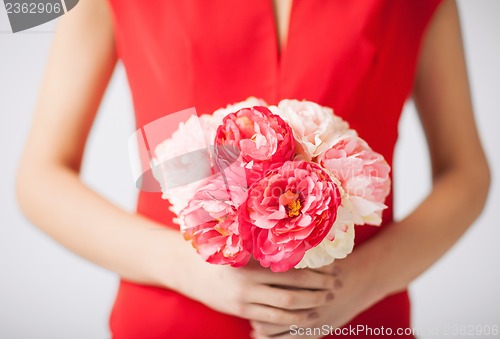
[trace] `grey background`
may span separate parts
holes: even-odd
[[[106,271],[75,256],[36,229],[19,212],[13,196],[15,169],[29,126],[43,69],[54,30],[54,23],[49,23],[23,33],[11,34],[4,8],[0,8],[0,300],[0,338],[17,339],[35,338],[66,339],[109,338],[107,322],[118,280],[115,274]],[[500,266],[498,262],[500,255],[500,217],[498,209],[500,205],[500,185],[496,177],[500,172],[499,132],[500,122],[500,0],[459,0],[467,57],[476,113],[481,135],[493,170],[494,180],[488,203],[482,216],[455,247],[436,264],[411,285],[414,327],[425,330],[446,326],[500,324]],[[133,130],[133,112],[123,69],[119,65],[107,92],[89,140],[83,171],[83,180],[96,190],[125,209],[134,210],[136,192],[128,164],[127,138]],[[402,117],[395,164],[396,216],[401,219],[430,191],[430,181],[425,142],[413,106],[408,104]],[[429,335],[423,335],[419,338],[436,338]]]

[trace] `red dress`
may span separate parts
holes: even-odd
[[[288,39],[285,49],[279,53],[272,1],[172,0],[138,1],[134,0],[111,0],[118,53],[125,67],[132,94],[138,128],[167,114],[195,106],[199,113],[207,113],[231,103],[241,101],[250,96],[261,97],[272,105],[284,98],[305,99],[329,106],[350,123],[368,143],[391,163],[400,113],[412,87],[420,43],[426,27],[440,0],[381,0],[359,1],[333,0],[295,0],[292,8]],[[220,313],[173,291],[121,281],[110,319],[111,331],[115,339],[196,338],[249,338],[249,321]],[[351,325],[363,325],[373,328],[404,328],[410,326],[410,306],[407,291],[388,297],[353,319]],[[172,215],[158,193],[140,192],[137,212],[169,227],[177,227],[172,222]],[[356,247],[385,227],[362,226],[356,229]],[[385,225],[392,221],[392,194],[383,218]]]

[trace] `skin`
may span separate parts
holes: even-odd
[[[433,188],[428,197],[406,218],[391,225],[347,257],[319,270],[293,270],[283,273],[274,273],[254,263],[239,269],[205,263],[177,231],[167,229],[146,218],[121,210],[83,184],[79,176],[84,145],[101,99],[117,60],[109,8],[104,0],[86,0],[62,18],[56,35],[43,81],[32,127],[19,169],[17,185],[18,200],[25,214],[41,229],[73,252],[132,281],[169,288],[201,302],[216,310],[251,320],[254,338],[291,338],[289,331],[291,325],[318,327],[327,324],[337,327],[346,323],[357,314],[388,295],[401,290],[442,256],[461,236],[482,210],[489,189],[490,172],[478,135],[473,115],[456,4],[451,0],[444,1],[434,16],[424,40],[414,87],[414,97],[426,135],[432,162]],[[282,21],[290,12],[290,0],[275,3],[279,40],[286,41],[286,25]]]

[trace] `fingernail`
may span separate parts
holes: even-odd
[[[329,292],[326,296],[326,300],[329,301],[333,300],[334,298],[334,294],[331,292]]]
[[[308,316],[309,319],[315,319],[319,317],[319,313],[317,312],[311,312]]]

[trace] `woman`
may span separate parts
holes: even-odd
[[[489,186],[489,169],[475,127],[465,67],[456,3],[452,0],[347,2],[343,1],[233,1],[229,2],[169,1],[148,2],[84,0],[61,20],[45,75],[33,126],[18,174],[18,198],[25,213],[43,230],[77,254],[119,274],[122,280],[111,317],[113,338],[260,338],[319,337],[327,333],[296,330],[302,328],[384,328],[410,337],[412,333],[395,331],[410,327],[410,307],[406,289],[408,284],[443,255],[454,244],[483,209]],[[205,113],[253,95],[274,104],[282,98],[308,99],[333,108],[391,163],[399,115],[407,97],[412,91],[427,138],[432,162],[433,191],[407,218],[397,222],[392,219],[392,196],[381,227],[358,227],[355,251],[346,259],[319,270],[295,270],[278,274],[254,265],[238,269],[204,263],[176,229],[159,194],[141,192],[135,215],[122,211],[85,186],[78,178],[85,142],[101,98],[118,58],[125,64],[133,97],[138,128],[164,115],[192,106]],[[371,337],[368,331],[356,333],[358,337]]]

